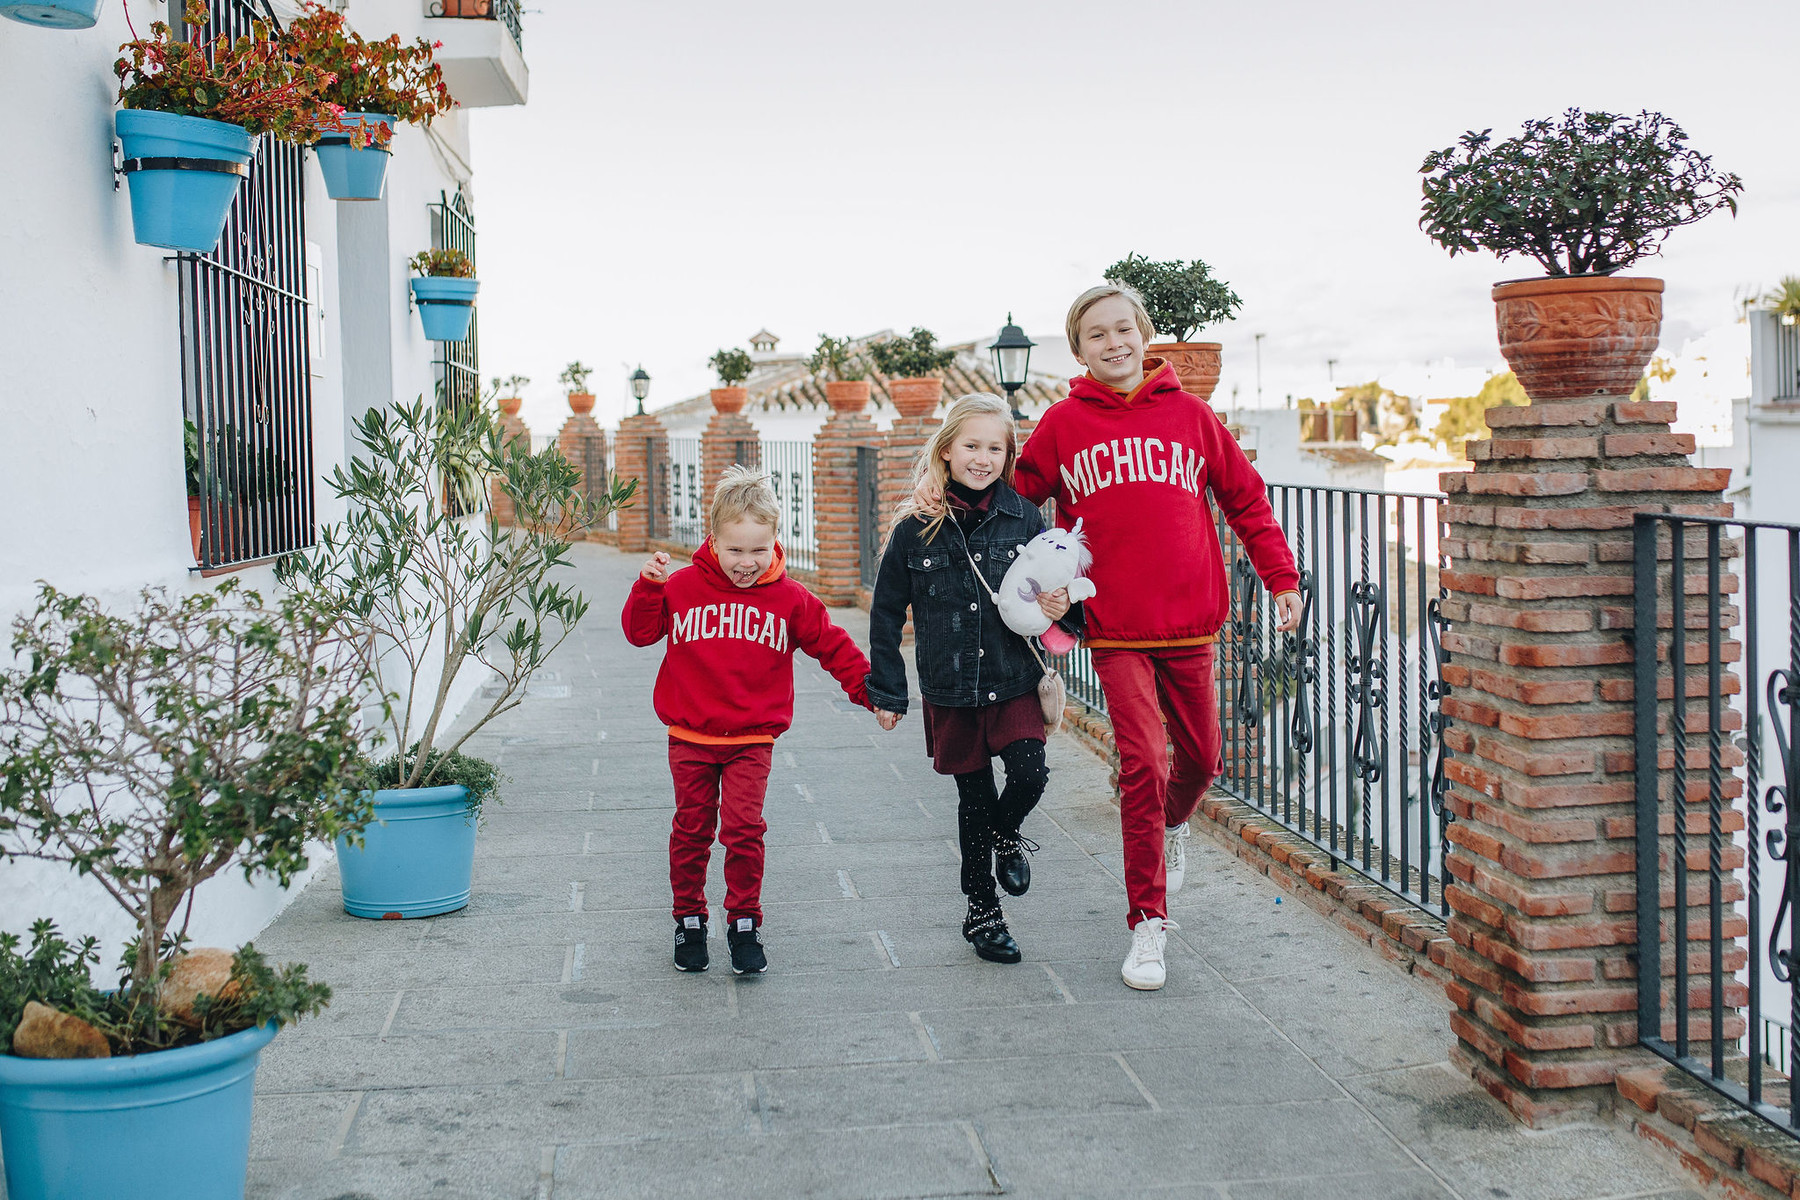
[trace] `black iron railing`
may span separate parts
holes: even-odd
[[[1301,574],[1302,622],[1294,633],[1278,633],[1273,597],[1261,586],[1242,545],[1220,520],[1232,605],[1216,649],[1220,712],[1225,735],[1221,786],[1333,856],[1413,903],[1444,913],[1445,762],[1442,667],[1441,496],[1271,484],[1269,494],[1275,517],[1288,535]]]
[[[443,406],[464,409],[481,402],[481,386],[478,347],[479,306],[477,302],[466,339],[456,342],[437,342],[433,366],[438,402]],[[455,249],[467,256],[471,264],[476,264],[476,230],[471,208],[464,193],[459,189],[453,196],[441,192],[439,202],[429,205],[432,248],[437,249]]]
[[[219,246],[211,254],[177,254],[184,412],[198,432],[201,539],[198,567],[204,569],[249,562],[312,545],[315,536],[308,296],[306,291],[303,151],[267,135],[260,139],[248,179],[233,202]],[[214,4],[206,27],[188,27],[189,40],[231,39],[251,32],[252,21],[273,17],[243,0]]]
[[[788,566],[810,571],[817,568],[817,545],[814,509],[812,443],[808,441],[765,441],[760,443],[761,467],[769,473],[782,509],[782,520],[779,536],[786,553]]]
[[[522,51],[522,6],[519,0],[432,0],[427,9],[427,16],[437,17],[497,20],[506,26],[516,46]]]
[[[666,475],[663,482],[667,489],[669,520],[659,534],[663,539],[696,548],[701,544],[704,521],[702,510],[702,441],[696,437],[671,437],[666,440],[668,458]]]
[[[878,450],[871,446],[859,446],[856,451],[858,528],[859,538],[859,574],[862,587],[872,589],[876,583],[881,545],[881,521],[878,480]]]
[[[1634,555],[1634,649],[1639,1041],[1747,1109],[1800,1137],[1800,1084],[1783,1067],[1792,1063],[1800,995],[1794,952],[1800,930],[1800,807],[1800,620],[1800,526],[1642,513],[1636,519]],[[1724,664],[1742,662],[1744,688],[1731,687]]]

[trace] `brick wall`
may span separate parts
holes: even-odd
[[[868,383],[852,384],[836,382],[826,385],[833,402],[833,413],[813,439],[813,484],[817,565],[814,591],[829,605],[856,605],[860,589],[861,518],[858,488],[858,449],[879,445],[882,439],[864,410],[869,395]]]
[[[626,417],[621,421],[615,445],[615,474],[622,479],[636,479],[640,483],[631,505],[618,511],[618,547],[625,552],[644,552],[649,550],[649,516],[651,507],[657,502],[655,481],[648,477],[648,451],[654,445],[659,461],[667,462],[667,431],[654,415],[640,414]]]
[[[710,508],[721,475],[728,466],[741,461],[746,467],[760,464],[760,444],[759,435],[750,420],[739,411],[716,411],[701,434],[701,461],[702,487],[701,508],[702,536],[710,535]],[[720,392],[742,392],[742,388],[722,389],[714,389],[715,403]]]

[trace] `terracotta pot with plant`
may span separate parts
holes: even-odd
[[[522,407],[522,390],[530,381],[529,377],[517,374],[507,377],[492,377],[489,392],[503,416],[507,418],[516,417]]]
[[[1188,341],[1208,325],[1231,319],[1243,302],[1224,281],[1213,278],[1209,267],[1199,259],[1187,264],[1179,260],[1157,262],[1132,254],[1106,269],[1104,276],[1110,282],[1125,284],[1140,293],[1155,331],[1167,340],[1149,344],[1146,353],[1171,363],[1183,388],[1203,400],[1208,400],[1219,382],[1222,366],[1222,347],[1220,343]]]
[[[1557,120],[1530,120],[1519,135],[1496,143],[1489,130],[1465,132],[1456,145],[1428,155],[1424,162],[1422,229],[1453,255],[1484,249],[1502,259],[1521,254],[1542,263],[1548,277],[1499,283],[1493,289],[1501,351],[1530,398],[1539,401],[1631,393],[1657,345],[1662,309],[1660,278],[1617,277],[1614,273],[1656,253],[1668,233],[1724,207],[1735,214],[1740,177],[1712,169],[1711,159],[1689,148],[1682,128],[1658,113],[1644,111],[1633,117],[1570,108]]]
[[[710,396],[715,411],[729,415],[741,412],[748,401],[748,391],[742,384],[754,370],[754,361],[749,353],[741,349],[719,349],[707,362],[714,370],[722,386],[711,389]]]
[[[955,361],[955,351],[937,349],[935,334],[926,329],[915,326],[907,337],[896,337],[871,345],[869,353],[876,369],[887,377],[887,387],[890,399],[903,418],[920,418],[932,414],[942,401],[943,383],[940,373]]]
[[[579,416],[590,413],[595,406],[596,398],[587,388],[587,380],[594,370],[575,360],[568,364],[559,375],[559,381],[564,386],[568,405],[573,413]]]
[[[822,380],[828,404],[835,413],[854,414],[862,411],[867,405],[870,394],[870,385],[867,379],[868,367],[854,351],[851,339],[821,334],[819,342],[807,364],[814,376]]]

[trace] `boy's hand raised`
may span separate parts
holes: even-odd
[[[903,714],[897,714],[886,710],[876,709],[875,714],[877,721],[885,731],[892,731],[902,719]]]
[[[664,552],[656,552],[643,566],[640,571],[641,578],[654,583],[666,583],[670,573],[669,568],[672,561],[671,556]]]

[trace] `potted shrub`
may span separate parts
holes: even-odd
[[[452,102],[430,42],[422,38],[406,46],[397,34],[371,43],[346,25],[342,14],[314,0],[307,0],[299,16],[289,22],[282,39],[291,56],[326,73],[331,78],[319,95],[341,110],[337,129],[321,136],[314,151],[323,175],[328,196],[335,200],[378,200],[382,195],[394,126],[399,122],[424,126],[450,109]]]
[[[473,318],[473,307],[479,287],[473,263],[464,252],[456,249],[433,249],[416,254],[409,262],[410,268],[419,274],[411,280],[412,295],[418,306],[425,335],[429,340],[454,342],[466,340]]]
[[[271,605],[231,582],[183,597],[148,589],[133,612],[115,616],[92,599],[40,585],[37,608],[15,620],[11,645],[16,665],[0,674],[0,856],[62,863],[93,880],[128,915],[135,929],[112,990],[94,987],[95,938],[71,945],[40,921],[24,954],[15,934],[0,935],[0,1142],[10,1200],[115,1196],[178,1198],[242,1197],[249,1147],[253,1077],[261,1050],[285,1022],[319,1011],[331,994],[299,965],[272,967],[251,946],[188,951],[184,934],[196,886],[228,871],[273,878],[284,888],[306,867],[309,844],[358,830],[370,813],[358,753],[358,713],[368,682],[358,658],[345,652],[327,615],[293,596]]]
[[[516,374],[508,377],[493,377],[490,386],[490,394],[503,416],[509,418],[516,416],[522,407],[522,390],[530,381],[529,377]]]
[[[808,360],[808,369],[823,382],[828,403],[834,412],[847,413],[859,412],[866,406],[870,392],[866,364],[855,353],[850,338],[837,338],[821,333],[818,345]]]
[[[497,772],[491,764],[460,752],[470,737],[521,702],[525,682],[547,661],[588,609],[582,594],[549,577],[566,563],[570,542],[557,534],[574,523],[587,528],[630,498],[636,483],[609,478],[603,491],[584,489],[582,474],[554,445],[534,455],[523,439],[510,438],[485,405],[438,407],[421,400],[372,410],[355,424],[361,452],[329,481],[350,515],[321,531],[316,547],[281,559],[276,572],[283,584],[331,611],[342,641],[364,665],[381,695],[395,697],[383,716],[394,755],[374,764],[374,817],[359,847],[340,839],[339,861],[345,911],[367,918],[425,917],[459,909],[469,902],[478,812],[497,789]],[[494,673],[475,719],[453,735],[448,724],[450,698],[459,675],[471,668]],[[504,528],[483,506],[490,482],[513,506],[514,524]],[[454,506],[442,503],[443,480],[464,475],[477,481]]]
[[[1171,362],[1184,389],[1206,401],[1217,386],[1222,366],[1222,346],[1215,342],[1193,342],[1188,340],[1208,325],[1231,319],[1243,302],[1225,282],[1212,277],[1209,266],[1197,259],[1188,264],[1178,260],[1155,262],[1132,253],[1103,272],[1106,280],[1133,287],[1142,297],[1153,327],[1166,340],[1148,345],[1145,352]]]
[[[934,333],[916,326],[906,338],[894,337],[870,346],[870,355],[877,370],[887,377],[889,397],[902,417],[913,418],[928,416],[937,408],[942,398],[942,379],[938,373],[954,363],[955,351],[937,349]]]
[[[1495,143],[1489,130],[1467,132],[1452,146],[1426,156],[1421,228],[1452,255],[1484,249],[1503,259],[1517,254],[1533,258],[1545,268],[1547,278],[1503,282],[1492,288],[1502,352],[1526,391],[1536,401],[1630,392],[1654,350],[1660,330],[1662,279],[1618,277],[1614,273],[1656,253],[1668,233],[1725,207],[1735,214],[1740,177],[1712,169],[1710,158],[1690,149],[1680,126],[1648,110],[1633,117],[1570,108],[1557,120],[1530,120],[1517,136]]]
[[[248,173],[256,136],[264,134],[300,144],[316,141],[326,129],[336,129],[336,112],[320,96],[331,76],[320,68],[293,60],[261,21],[254,24],[252,36],[191,42],[174,37],[167,22],[152,23],[151,36],[126,42],[113,68],[121,83],[115,126],[122,148],[137,243],[205,254],[216,247],[237,189]],[[185,14],[188,24],[203,25],[208,17],[205,4],[190,0]]]
[[[755,368],[751,354],[741,349],[719,349],[707,362],[715,371],[722,386],[711,389],[710,395],[715,411],[731,415],[742,411],[748,399],[747,389],[741,386]]]
[[[587,390],[587,381],[594,370],[575,360],[568,364],[559,375],[559,382],[563,384],[571,411],[578,416],[590,413],[595,405],[595,396]]]

